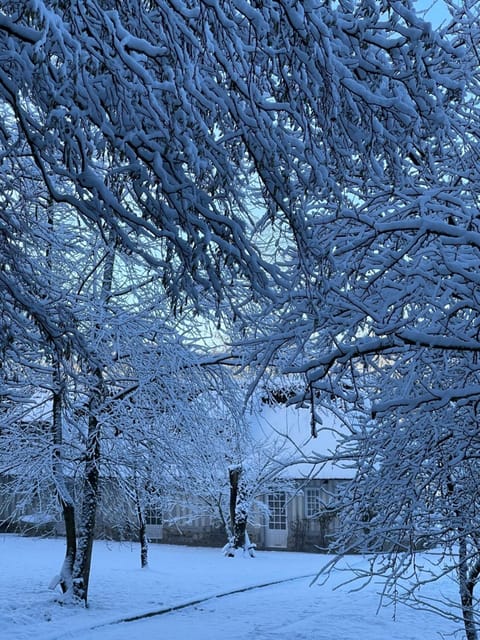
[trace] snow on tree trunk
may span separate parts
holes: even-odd
[[[59,583],[63,593],[71,592],[72,587],[72,576],[76,553],[76,539],[75,508],[73,499],[67,487],[63,468],[62,455],[63,435],[62,412],[62,405],[63,399],[60,369],[57,361],[53,374],[54,388],[52,404],[53,456],[53,475],[64,522],[66,534],[66,549],[65,558],[57,581],[51,584],[52,589]]]
[[[92,384],[88,406],[88,429],[86,445],[84,475],[84,481],[77,549],[73,577],[74,581],[73,590],[75,598],[80,600],[87,604],[88,590],[97,508],[99,501],[99,487],[101,448],[101,422],[99,418],[105,397],[104,384],[102,370],[98,366],[91,372]],[[103,312],[108,308],[108,300],[112,290],[115,258],[115,234],[110,232],[108,238],[107,251],[102,279],[99,303],[99,309]],[[97,337],[101,335],[102,327],[97,323],[94,333]]]
[[[459,542],[459,564],[458,568],[459,580],[459,585],[462,613],[466,637],[467,640],[478,640],[475,622],[473,604],[473,594],[474,582],[469,579],[469,568],[467,548],[467,541],[464,535]]]
[[[233,530],[235,548],[245,548],[246,540],[246,530],[248,518],[248,506],[244,499],[244,493],[240,484],[237,496],[237,501],[235,511],[235,516]]]
[[[73,503],[67,503],[61,499],[61,504],[66,533],[66,553],[60,576],[60,584],[61,588],[64,593],[71,592],[73,585],[72,577],[76,554],[76,536],[75,509]]]
[[[91,393],[89,409],[88,431],[85,458],[84,483],[76,555],[73,574],[73,596],[87,605],[88,599],[88,590],[95,526],[97,506],[99,499],[99,475],[101,426],[98,416],[98,407],[103,398],[102,389],[102,375],[100,370],[96,370],[97,383]]]
[[[139,527],[139,535],[141,563],[141,568],[146,568],[148,565],[148,539],[146,533],[146,524],[144,511],[142,503],[140,498],[140,494],[138,488],[138,482],[135,478],[135,501],[138,519]]]
[[[252,557],[254,545],[251,544],[248,536],[247,529],[249,510],[249,505],[247,499],[245,484],[242,482],[243,476],[242,477],[243,470],[241,466],[238,466],[229,468],[230,498],[230,525],[231,533],[229,541],[224,548],[224,553],[229,557],[234,557],[236,549],[242,549]]]
[[[141,551],[141,567],[144,568],[148,567],[148,539],[146,533],[146,524],[143,518],[139,526],[139,535]]]

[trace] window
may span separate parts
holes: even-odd
[[[268,495],[269,521],[269,528],[272,529],[283,530],[287,528],[286,507],[286,496],[285,492],[280,492]]]
[[[145,523],[148,525],[162,525],[162,510],[158,507],[148,507],[145,512]]]
[[[322,490],[318,487],[312,487],[304,489],[305,503],[305,514],[307,518],[312,518],[318,516],[322,508],[323,504],[321,500],[321,496]]]

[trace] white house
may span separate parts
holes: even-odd
[[[317,437],[311,437],[310,411],[286,405],[262,403],[259,410],[251,413],[248,420],[256,447],[269,447],[267,456],[271,456],[270,472],[274,472],[279,477],[274,490],[259,497],[265,508],[258,510],[249,527],[249,535],[259,548],[314,551],[328,547],[329,537],[336,527],[337,515],[328,507],[338,487],[353,477],[354,469],[322,460],[334,450],[338,433],[343,428],[340,420],[331,412],[324,411]],[[225,530],[216,519],[195,508],[196,495],[191,495],[190,506],[178,503],[168,515],[160,506],[148,509],[146,516],[148,537],[154,541],[181,544],[203,544],[221,546],[225,543]],[[42,523],[41,530],[60,534],[64,531],[61,523],[41,512],[41,505],[25,505],[20,512],[16,509],[15,496],[0,491],[0,526],[28,529],[36,523]],[[110,486],[98,517],[100,535],[134,535],[134,527],[130,526],[135,518],[133,508],[131,521],[127,526],[124,520],[129,518],[124,504],[120,510]],[[48,422],[50,407],[43,404],[34,416],[37,421]]]
[[[346,465],[342,466],[321,460],[330,455],[335,447],[342,425],[332,412],[323,411],[322,423],[315,438],[311,436],[310,411],[292,406],[263,404],[260,411],[251,414],[249,420],[252,427],[252,434],[261,448],[271,445],[272,467],[285,482],[277,483],[278,489],[261,496],[266,509],[258,511],[249,528],[249,535],[258,548],[315,551],[327,548],[330,535],[338,524],[337,516],[329,506],[340,485],[354,477],[354,469]],[[225,531],[206,516],[194,517],[194,508],[191,514],[183,507],[176,507],[175,512],[166,520],[156,508],[147,513],[147,533],[151,539],[176,544],[196,544],[219,545],[225,540]]]

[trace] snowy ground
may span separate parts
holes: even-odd
[[[377,587],[372,585],[358,592],[350,592],[346,586],[333,591],[337,578],[322,585],[310,585],[311,579],[306,577],[263,588],[241,592],[220,598],[215,596],[237,589],[284,579],[314,574],[325,560],[325,556],[299,553],[259,552],[256,558],[224,558],[218,549],[195,548],[154,545],[150,546],[150,567],[146,570],[139,569],[139,550],[136,544],[95,542],[89,609],[61,606],[55,601],[56,593],[48,590],[48,584],[60,565],[64,551],[63,540],[27,538],[0,534],[0,639],[5,640],[146,640],[164,638],[171,640],[222,640],[227,637],[236,640],[429,640],[444,637],[459,626],[438,616],[404,607],[378,609]],[[133,622],[115,623],[122,618],[135,616],[194,601],[203,600],[193,606]],[[454,585],[444,581],[434,587],[455,596]],[[351,558],[352,563],[361,563],[361,558]]]

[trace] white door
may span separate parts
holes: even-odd
[[[267,502],[269,510],[269,514],[266,532],[266,547],[275,548],[287,548],[288,530],[286,503],[286,496],[285,492],[278,492],[273,494],[269,494]]]
[[[153,541],[160,541],[163,536],[163,519],[162,510],[157,507],[150,507],[146,509],[145,515],[146,533],[148,540]]]

